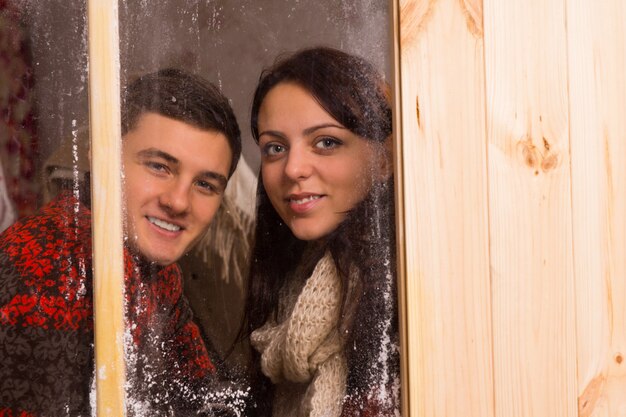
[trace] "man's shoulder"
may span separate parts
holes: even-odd
[[[56,232],[57,235],[62,235],[65,241],[79,238],[83,238],[85,233],[90,233],[91,223],[91,214],[88,208],[70,194],[63,194],[42,207],[36,214],[19,219],[13,224],[0,234],[0,242],[10,242],[23,243],[26,241],[36,239],[47,239],[52,243],[58,243],[49,232]]]
[[[77,260],[86,261],[91,255],[90,213],[87,209],[71,197],[62,197],[52,201],[41,209],[37,214],[20,219],[11,226],[0,235],[0,250],[11,264],[21,269],[24,274],[45,275],[52,267],[52,263],[62,263]]]
[[[38,214],[21,219],[0,235],[0,324],[29,328],[79,329],[90,316],[91,312],[90,280],[91,268],[91,239],[89,235],[89,214],[79,207],[75,211],[70,200],[55,201],[42,208]]]

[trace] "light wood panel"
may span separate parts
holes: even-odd
[[[575,256],[578,346],[579,417],[598,417],[621,416],[626,412],[626,296],[626,24],[626,7],[623,0],[603,0],[595,2],[568,0],[569,85],[570,95],[574,252]]]
[[[122,241],[121,158],[120,88],[119,68],[118,0],[89,0],[88,5],[89,49],[89,95],[92,166],[91,171],[92,193],[92,210],[94,265],[94,309],[95,353],[97,416],[116,417],[125,415],[124,400],[125,367],[124,360],[124,327],[123,300],[124,278]]]
[[[401,182],[404,193],[404,224],[399,224],[405,245],[406,305],[409,374],[408,392],[410,416],[493,416],[491,349],[486,164],[485,150],[482,15],[480,1],[406,1],[400,1],[400,80],[402,115],[401,127],[402,145]]]
[[[494,383],[496,415],[500,417],[576,417],[576,356],[571,216],[570,176],[565,2],[561,0],[484,0],[485,35],[485,57],[488,137],[490,233],[494,352]]]

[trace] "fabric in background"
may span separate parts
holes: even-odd
[[[16,7],[6,0],[0,0],[0,161],[4,169],[5,185],[18,217],[32,214],[37,210],[39,191],[39,183],[36,175],[35,162],[37,150],[37,141],[31,96],[33,78],[26,32],[20,24],[20,15]]]

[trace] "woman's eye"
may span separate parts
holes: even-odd
[[[286,148],[282,145],[274,143],[266,144],[263,148],[263,153],[268,156],[275,156],[281,153],[285,152]]]
[[[337,139],[330,137],[325,137],[327,138],[323,138],[316,143],[315,147],[322,150],[328,150],[333,149],[341,145],[343,143]]]

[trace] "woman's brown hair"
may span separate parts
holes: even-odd
[[[397,351],[381,362],[381,349],[389,349],[389,342],[395,346],[397,330],[395,283],[395,249],[393,180],[390,176],[386,181],[376,183],[364,200],[351,210],[340,225],[312,255],[307,250],[307,260],[302,257],[307,243],[296,238],[274,209],[265,191],[260,177],[257,193],[257,221],[251,263],[243,333],[248,335],[261,326],[277,311],[279,292],[290,273],[299,265],[306,264],[310,273],[326,250],[330,251],[339,271],[343,284],[342,328],[347,332],[346,349],[349,366],[348,395],[359,396],[373,385],[388,385],[388,381],[380,381],[381,375],[397,375],[397,369],[390,373],[388,368],[397,362]],[[294,83],[307,90],[330,115],[354,134],[380,145],[381,153],[386,153],[385,145],[390,140],[392,132],[392,116],[388,90],[379,72],[363,58],[327,47],[317,47],[303,50],[282,58],[262,73],[253,100],[251,114],[251,127],[253,136],[258,142],[258,115],[264,99],[272,88],[283,82]],[[271,406],[271,384],[261,376],[256,359],[259,380],[255,384],[258,415],[264,415]],[[356,292],[348,294],[350,288],[357,288]]]

